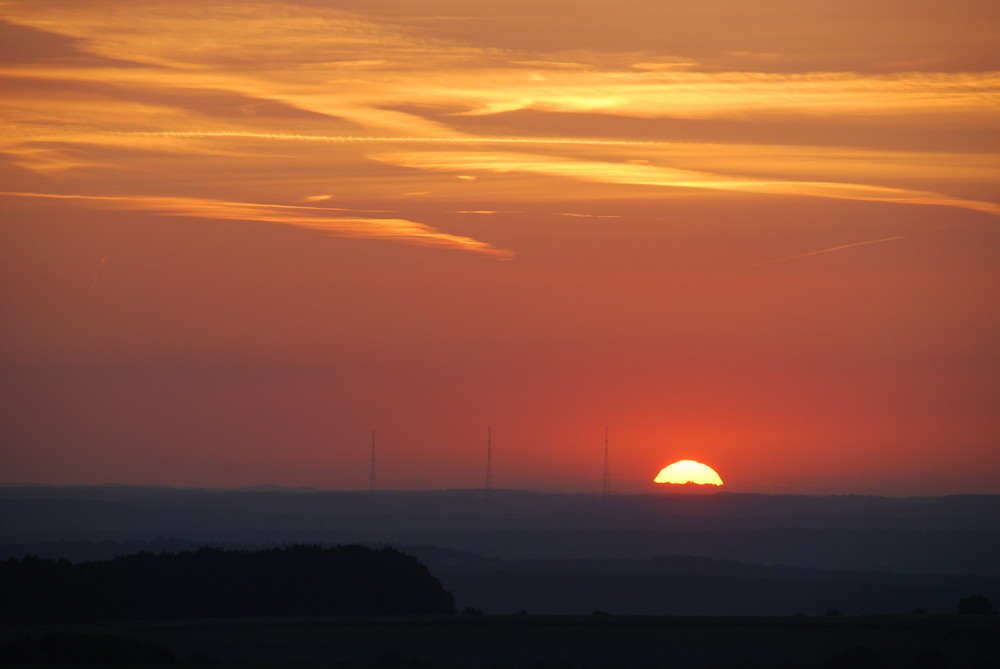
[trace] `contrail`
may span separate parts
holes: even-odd
[[[815,251],[787,257],[742,266],[734,269],[740,270],[753,268],[783,262],[824,254],[830,253],[855,247],[888,242],[903,239],[909,237],[906,235],[852,243]]]
[[[98,268],[88,288],[92,289],[96,285],[104,267],[107,259],[106,257],[102,257],[99,264]]]

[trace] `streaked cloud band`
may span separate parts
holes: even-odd
[[[593,182],[647,186],[674,187],[782,195],[796,195],[813,197],[958,207],[1000,216],[1000,204],[964,199],[936,193],[851,183],[741,178],[705,172],[641,164],[561,159],[549,156],[518,153],[434,152],[378,153],[372,157],[390,164],[423,169],[445,171],[479,171],[500,173],[523,172],[570,178]]]
[[[0,192],[0,196],[72,200],[98,207],[146,212],[165,215],[226,220],[260,221],[300,227],[342,236],[383,239],[471,251],[506,258],[512,255],[509,251],[496,248],[487,243],[463,236],[448,234],[421,223],[399,218],[343,217],[330,215],[325,208],[302,206],[220,201],[200,198],[72,195],[14,192]]]

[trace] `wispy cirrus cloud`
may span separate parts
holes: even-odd
[[[841,177],[951,181],[973,180],[994,181],[1000,178],[1000,158],[988,153],[895,151],[847,147],[829,147],[810,145],[792,145],[680,142],[579,137],[488,137],[467,135],[454,137],[326,135],[240,131],[157,131],[125,133],[138,139],[151,140],[177,138],[230,139],[370,145],[415,144],[431,147],[457,145],[535,146],[557,152],[563,149],[594,147],[606,148],[608,157],[620,162],[630,160],[636,164],[649,163],[646,158],[677,163],[689,169],[751,175],[788,173],[801,176],[816,173]],[[472,175],[456,175],[458,179],[475,180]]]
[[[107,0],[93,3],[2,2],[0,8],[17,23],[73,38],[86,53],[141,67],[86,67],[74,62],[32,69],[32,76],[68,76],[77,81],[156,82],[162,85],[235,91],[384,129],[419,128],[420,132],[446,135],[447,123],[429,121],[423,114],[391,108],[401,104],[446,108],[459,115],[486,115],[519,110],[567,113],[596,113],[639,118],[737,118],[772,114],[885,116],[889,115],[996,114],[1000,71],[953,73],[908,71],[886,74],[827,71],[780,73],[748,70],[716,71],[678,71],[698,63],[662,53],[624,67],[598,66],[614,54],[588,53],[589,64],[496,48],[484,43],[439,39],[422,32],[423,22],[380,21],[376,16],[321,6],[286,3],[146,3],[126,8]]]
[[[601,183],[646,186],[675,187],[724,191],[784,195],[794,195],[841,199],[958,207],[1000,216],[1000,204],[959,198],[937,193],[852,183],[766,179],[726,175],[654,165],[561,158],[551,156],[520,153],[440,151],[434,152],[381,153],[371,157],[390,164],[421,169],[444,171],[479,171],[499,173],[522,172],[570,178]]]
[[[112,0],[88,2],[52,2],[42,3],[7,0],[0,4],[0,9],[21,24],[87,41],[82,47],[86,52],[126,63],[141,63],[175,69],[201,69],[211,65],[216,71],[241,70],[261,71],[271,67],[331,65],[343,62],[352,70],[360,66],[383,67],[383,55],[408,58],[437,54],[432,41],[414,36],[412,31],[364,19],[361,15],[328,7],[301,5],[291,2],[149,2],[125,6]]]
[[[0,146],[19,165],[42,175],[71,179],[99,170],[127,181],[146,166],[142,153],[171,154],[173,175],[163,181],[164,198],[183,193],[184,160],[207,156],[226,159],[229,170],[258,169],[262,177],[245,183],[276,182],[254,151],[258,140],[289,143],[280,170],[289,184],[329,174],[328,183],[310,182],[309,187],[338,190],[337,181],[357,192],[359,180],[366,177],[370,192],[434,194],[427,183],[394,182],[399,172],[355,170],[373,158],[384,164],[433,172],[455,171],[458,179],[473,181],[471,172],[540,174],[594,182],[951,206],[997,214],[997,204],[939,193],[944,182],[992,183],[1000,174],[995,155],[956,152],[880,151],[854,146],[823,146],[826,122],[919,127],[926,122],[1000,129],[1000,73],[995,68],[971,72],[784,72],[699,70],[697,59],[661,52],[497,49],[486,34],[446,39],[424,29],[433,22],[366,11],[363,3],[201,2],[144,3],[126,7],[112,0],[35,2],[0,0],[0,12],[14,23],[63,37],[84,57],[5,65],[0,74],[17,85],[17,94],[0,101],[0,119],[9,129]],[[668,141],[658,127],[629,139],[562,133],[566,115],[618,124],[624,119],[664,122],[778,123],[793,116],[814,129],[809,142],[794,147],[762,131],[758,145]],[[232,179],[221,178],[227,203],[241,198]],[[333,146],[324,157],[320,143],[359,145],[354,153]],[[305,193],[287,190],[278,201],[302,201]],[[531,147],[532,154],[483,149]],[[407,151],[391,144],[419,144],[421,151]],[[518,122],[535,119],[530,136]],[[493,116],[506,113],[503,125],[492,126]],[[301,223],[309,216],[301,211],[288,215]],[[259,114],[271,105],[282,114]]]
[[[425,224],[401,218],[378,218],[331,215],[329,209],[318,207],[221,201],[201,198],[73,195],[17,192],[0,192],[0,196],[68,200],[100,208],[140,211],[163,215],[226,220],[259,221],[299,227],[342,236],[389,240],[407,243],[437,246],[486,254],[501,258],[510,258],[512,253],[473,238],[445,233]]]
[[[449,94],[441,92],[442,101],[469,104],[466,115],[483,115],[525,109],[559,112],[605,113],[643,118],[696,118],[798,113],[809,115],[854,114],[875,115],[965,113],[991,114],[999,108],[994,95],[1000,90],[1000,72],[962,74],[904,73],[880,76],[833,72],[799,74],[740,72],[707,73],[703,72],[558,72],[531,78],[515,72],[501,79],[497,87],[458,86]],[[433,87],[423,95],[435,95]]]

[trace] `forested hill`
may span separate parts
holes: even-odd
[[[0,623],[74,623],[113,620],[225,617],[411,614],[453,614],[454,599],[416,558],[387,547],[338,546],[333,548],[299,545],[256,551],[243,551],[206,548],[175,554],[138,553],[104,561],[77,563],[28,557],[0,562]]]

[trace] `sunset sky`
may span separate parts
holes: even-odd
[[[890,494],[1000,493],[1000,10],[995,0],[502,0],[298,0],[287,2],[188,0],[0,0],[0,251],[2,255],[0,341],[0,482],[122,483],[228,487],[261,484],[367,489],[371,430],[376,430],[380,489],[476,488],[485,483],[487,429],[492,425],[494,486],[546,491],[600,491],[607,424],[613,492],[654,492],[653,475],[676,459],[712,465],[732,491]]]

